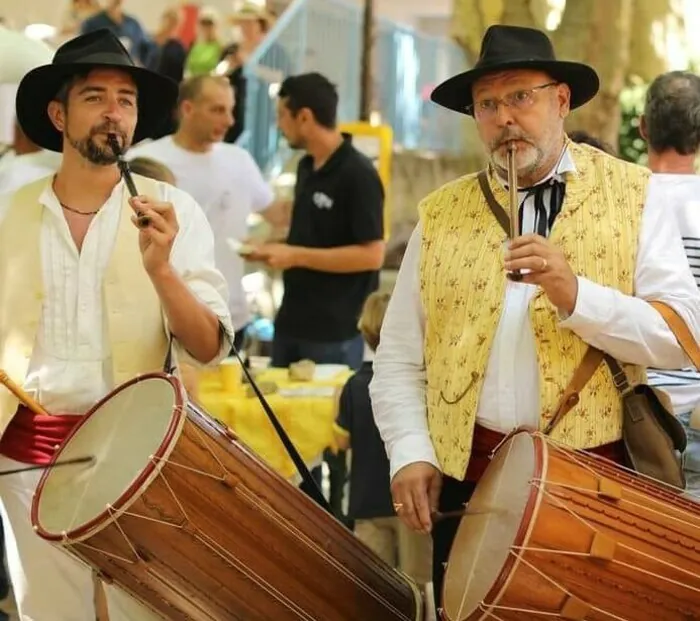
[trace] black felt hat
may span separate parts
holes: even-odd
[[[40,147],[58,152],[62,150],[62,133],[55,128],[48,115],[48,105],[55,97],[66,80],[79,73],[95,68],[118,68],[130,74],[136,85],[138,93],[138,121],[133,139],[134,143],[149,137],[166,116],[170,115],[178,97],[178,85],[171,79],[147,69],[137,66],[119,39],[110,30],[103,29],[79,36],[67,42],[57,50],[51,64],[38,67],[26,74],[19,85],[16,98],[16,111],[17,121],[26,135]]]
[[[432,101],[449,109],[465,114],[472,114],[471,107],[473,105],[472,88],[475,81],[488,74],[513,69],[524,69],[541,70],[552,76],[556,81],[566,83],[571,91],[570,109],[579,107],[594,97],[599,88],[599,77],[593,68],[582,63],[557,60],[550,40],[545,33],[535,29],[514,26],[494,25],[487,30],[482,41],[480,56],[472,69],[450,78],[436,87],[431,94]]]

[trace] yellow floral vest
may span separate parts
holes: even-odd
[[[482,196],[476,175],[469,175],[444,186],[427,197],[420,205],[422,240],[420,263],[420,292],[427,319],[424,348],[427,377],[427,408],[430,433],[442,469],[448,476],[463,479],[470,456],[476,414],[493,340],[502,312],[506,280],[503,265],[505,234]],[[585,145],[570,144],[569,149],[577,171],[567,173],[565,201],[550,234],[550,240],[562,249],[575,274],[632,295],[641,216],[650,172],[636,165],[628,164]],[[588,346],[571,331],[558,328],[558,313],[540,289],[530,304],[529,312],[536,343],[540,380],[540,425],[544,428]],[[602,365],[582,392],[580,403],[563,418],[551,437],[575,448],[590,448],[621,439],[622,427],[620,400],[606,367]],[[496,199],[507,209],[509,195],[496,179],[488,179]],[[631,380],[643,378],[643,369],[625,366]]]
[[[41,319],[44,295],[40,243],[42,221],[45,207],[38,200],[50,181],[49,177],[19,189],[12,198],[7,214],[0,224],[0,367],[20,386],[25,379]],[[116,241],[104,275],[103,282],[115,386],[143,373],[162,370],[168,343],[161,304],[153,286],[143,267],[138,242],[138,231],[131,221],[132,210],[125,194]],[[0,435],[5,431],[17,408],[17,399],[4,387],[0,386]],[[157,189],[153,181],[134,175],[140,194],[156,195]]]

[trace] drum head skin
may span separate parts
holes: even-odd
[[[537,454],[547,446],[526,432],[518,432],[501,446],[485,472],[468,504],[468,515],[462,518],[451,551],[445,577],[443,593],[443,608],[447,621],[463,621],[479,611],[482,601],[493,602],[507,585],[507,580],[516,559],[510,552],[513,545],[517,545],[526,538],[529,521],[540,494],[530,484],[531,479],[542,476],[540,464],[545,463]],[[483,618],[488,618],[488,613],[484,613]]]
[[[90,464],[72,465],[47,470],[39,483],[32,506],[32,522],[37,533],[45,539],[65,542],[86,538],[93,532],[100,529],[118,513],[126,509],[159,470],[162,459],[166,458],[185,420],[182,387],[176,378],[162,374],[149,374],[122,385],[95,406],[76,427],[55,457],[59,461],[94,455],[94,462]]]

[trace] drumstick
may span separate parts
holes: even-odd
[[[25,406],[37,415],[49,416],[49,413],[36,401],[9,377],[6,372],[0,369],[0,383],[13,393]]]
[[[519,235],[519,211],[518,188],[517,170],[516,161],[516,153],[517,149],[514,141],[510,141],[508,145],[507,157],[510,212],[510,239],[513,240]],[[521,272],[517,270],[509,273],[508,277],[515,282],[522,280],[523,276]]]
[[[132,198],[138,196],[138,191],[133,180],[128,162],[124,159],[116,134],[112,133],[108,133],[107,140],[110,147],[117,159],[117,163],[128,190]],[[139,227],[144,228],[150,224],[150,218],[144,216],[139,212],[137,212],[137,222]]]
[[[476,511],[471,511],[467,508],[446,512],[433,512],[431,515],[431,519],[433,523],[437,523],[447,519],[481,515],[503,513],[502,509],[487,509]]]
[[[61,466],[81,464],[86,463],[93,463],[95,459],[91,456],[84,456],[86,457],[75,458],[61,461],[57,461],[51,464],[39,465],[32,465],[9,470],[0,471],[0,476],[4,476],[36,470],[46,469],[50,469]]]

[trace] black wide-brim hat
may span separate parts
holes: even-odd
[[[101,29],[94,32],[76,37],[58,48],[51,64],[38,67],[28,72],[20,82],[16,97],[16,115],[18,123],[26,135],[38,146],[53,151],[62,152],[63,134],[55,128],[48,115],[48,105],[55,97],[65,82],[73,76],[98,68],[113,68],[123,70],[132,77],[138,92],[138,120],[133,139],[134,143],[151,136],[163,121],[170,116],[177,100],[179,86],[172,79],[136,65],[124,46],[112,32],[106,29]]]
[[[494,25],[489,28],[484,36],[479,57],[472,69],[450,78],[436,87],[431,94],[432,101],[446,108],[465,114],[473,114],[470,108],[473,104],[472,89],[475,82],[483,76],[501,71],[520,69],[540,70],[550,75],[558,82],[566,83],[571,91],[570,108],[574,109],[583,105],[595,96],[599,89],[599,77],[593,68],[582,63],[557,60],[550,40],[545,33],[535,29],[514,26]]]

